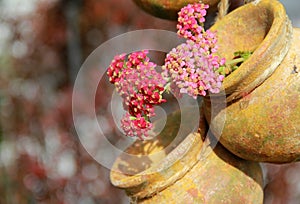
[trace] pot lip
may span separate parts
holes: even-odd
[[[218,31],[219,27],[225,24],[232,23],[232,20],[238,20],[239,13],[247,13],[247,9],[250,7],[256,7],[257,10],[262,9],[267,9],[273,16],[273,21],[267,34],[259,45],[254,51],[251,57],[240,66],[237,70],[226,76],[223,82],[222,87],[227,96],[227,102],[229,102],[240,98],[249,93],[258,86],[273,73],[284,58],[290,48],[290,44],[289,42],[292,37],[292,28],[291,23],[286,14],[285,8],[279,1],[273,0],[261,0],[246,4],[238,8],[227,15],[221,20],[216,22],[211,28],[211,30],[216,31],[218,38],[223,36]],[[274,63],[268,66],[266,62],[274,59]],[[259,65],[263,65],[266,64],[265,69],[257,68]],[[277,47],[279,50],[279,57],[275,50]],[[211,97],[218,96],[218,94],[211,94]],[[249,77],[250,73],[254,76]],[[276,58],[273,56],[277,54]]]
[[[189,134],[173,149],[163,158],[159,161],[150,167],[142,171],[137,174],[131,175],[127,175],[123,173],[119,170],[113,169],[118,165],[121,160],[117,160],[122,156],[120,155],[113,165],[110,175],[110,179],[112,184],[120,188],[125,188],[131,193],[135,191],[134,188],[139,188],[138,193],[133,196],[143,198],[155,193],[159,189],[163,189],[172,184],[181,177],[197,162],[200,151],[203,144],[202,137],[206,132],[206,127],[204,117],[202,113],[202,119],[200,119],[200,123],[198,132],[194,132]],[[134,145],[133,143],[125,152],[125,153]],[[176,168],[176,173],[171,173],[175,170]]]
[[[147,180],[147,183],[150,183],[149,179],[160,174],[161,173],[168,170],[189,153],[188,149],[194,148],[194,146],[198,143],[202,145],[200,141],[201,141],[201,135],[200,137],[198,133],[191,133],[176,147],[161,160],[152,166],[142,171],[137,174],[125,176],[123,179],[117,181],[113,179],[110,180],[112,180],[113,184],[119,187],[124,187],[124,188],[137,186],[141,184]],[[112,178],[116,175],[113,174],[125,175],[119,171],[115,171],[112,167],[111,174],[111,178]],[[178,151],[180,151],[182,155],[178,158],[180,159],[174,157],[173,155],[179,156],[178,155]],[[114,166],[118,164],[118,160],[114,165]]]

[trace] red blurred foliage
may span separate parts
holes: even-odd
[[[12,32],[10,42],[11,47],[15,42],[21,42],[27,46],[27,52],[21,56],[6,56],[7,63],[5,73],[0,75],[0,84],[1,88],[0,97],[1,101],[0,109],[1,128],[0,139],[0,151],[7,151],[5,156],[7,160],[6,164],[0,162],[0,195],[0,203],[53,203],[57,204],[80,203],[124,203],[126,200],[124,192],[112,186],[109,181],[109,170],[103,167],[93,160],[81,145],[74,129],[72,117],[72,74],[74,67],[70,66],[70,61],[75,60],[68,50],[70,29],[70,22],[67,18],[71,0],[56,0],[54,1],[39,1],[35,11],[28,15],[17,18],[2,19],[5,23],[9,24]],[[77,18],[72,20],[77,23],[79,31],[79,51],[84,59],[98,46],[105,41],[113,37],[131,30],[150,28],[162,29],[175,31],[175,23],[150,16],[141,10],[129,0],[84,0],[76,4],[79,12]],[[275,201],[269,199],[269,203],[278,203],[286,201],[294,194],[290,191],[296,184],[287,181],[287,172],[300,167],[287,164],[284,168],[268,166],[269,171],[268,176],[269,182],[266,188],[266,195],[276,195]],[[110,94],[99,88],[96,98],[96,108],[100,110],[108,102]],[[88,114],[91,110],[84,98],[75,96],[80,101],[82,112]],[[272,174],[275,168],[280,168],[279,173]],[[91,80],[96,80],[95,75],[91,72]],[[111,134],[115,133],[113,126]],[[107,85],[107,90],[111,87]]]
[[[0,190],[7,195],[0,198],[0,203],[25,203],[31,201],[46,203],[73,203],[85,200],[96,203],[121,203],[124,198],[123,192],[111,186],[109,179],[109,170],[101,166],[90,157],[79,142],[74,130],[72,116],[72,83],[69,71],[74,68],[69,66],[68,60],[72,60],[68,48],[68,36],[69,28],[67,16],[70,1],[55,1],[51,3],[43,1],[38,4],[35,12],[20,19],[6,19],[13,30],[11,44],[18,40],[24,42],[28,48],[26,55],[19,57],[10,56],[12,74],[1,80],[1,86],[6,88],[3,94],[8,102],[1,107],[2,111],[1,118],[4,139],[13,143],[13,150],[16,158],[8,167],[1,167],[1,175],[7,175],[7,180],[1,181]],[[142,12],[132,3],[128,7],[128,1],[101,1],[89,0],[79,3],[78,23],[80,34],[80,51],[84,58],[100,44],[114,35],[120,34],[131,29],[141,28],[144,26],[135,24],[135,21],[144,24],[151,21],[152,17]],[[98,109],[109,100],[109,95],[105,94],[103,90],[99,89],[96,99]],[[18,28],[24,21],[30,28],[30,35],[24,35]],[[59,165],[67,165],[66,161],[61,159],[67,155],[68,160],[76,163],[70,163],[72,172],[65,172],[64,168]],[[81,102],[83,112],[89,112],[92,107],[88,107],[84,98],[76,96]],[[99,80],[94,78],[91,72],[91,80]],[[150,23],[147,23],[149,27],[155,28]],[[169,25],[173,23],[166,22],[162,24]],[[162,20],[155,20],[151,22],[159,22]],[[116,29],[113,33],[111,27]],[[88,175],[90,171],[93,175]]]

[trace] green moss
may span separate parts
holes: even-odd
[[[271,134],[267,136],[263,139],[262,146],[264,147],[266,143],[272,141],[273,140],[275,136],[272,134]]]

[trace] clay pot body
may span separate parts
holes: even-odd
[[[143,203],[249,203],[263,203],[262,176],[261,168],[257,163],[240,159],[229,152],[220,145],[213,149],[207,144],[203,144],[202,139],[206,133],[206,124],[202,116],[200,123],[199,133],[188,134],[179,144],[175,146],[171,144],[176,134],[180,121],[180,114],[176,113],[168,117],[168,121],[162,133],[155,139],[147,141],[137,141],[131,146],[116,160],[111,171],[111,181],[113,185],[125,189],[126,193],[131,197],[132,202]],[[128,154],[136,155],[135,159],[129,159]]]
[[[231,60],[235,51],[254,51],[253,55],[235,71],[225,78],[223,85],[226,95],[227,107],[212,115],[210,102],[217,99],[221,96],[215,95],[205,99],[205,114],[213,134],[221,133],[220,141],[226,148],[239,157],[249,160],[278,163],[291,162],[300,158],[300,35],[300,30],[292,27],[282,4],[275,0],[262,0],[257,3],[251,3],[237,9],[215,24],[211,29],[217,31],[220,55]],[[226,115],[225,126],[223,120]]]

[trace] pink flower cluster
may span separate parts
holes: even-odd
[[[121,126],[124,131],[128,137],[129,136],[133,137],[137,136],[141,139],[143,139],[148,136],[148,132],[153,126],[153,124],[149,121],[144,118],[141,114],[137,114],[137,116],[136,117],[132,116],[128,113],[126,113],[122,119],[121,122]]]
[[[165,77],[169,77],[174,84],[179,88],[180,93],[186,93],[195,98],[200,95],[205,96],[209,90],[212,93],[218,93],[221,87],[224,76],[219,74],[218,69],[221,66],[225,65],[225,59],[219,58],[216,54],[218,48],[216,34],[209,30],[205,31],[203,27],[205,20],[206,10],[209,6],[199,3],[190,4],[183,8],[179,13],[178,24],[177,26],[179,35],[187,39],[186,42],[171,50],[171,52],[167,54],[163,68]],[[177,90],[171,89],[175,92]]]
[[[206,96],[206,90],[214,93],[218,93],[222,83],[224,76],[217,73],[215,70],[225,63],[225,60],[211,54],[207,55],[206,49],[202,49],[202,45],[191,40],[187,40],[187,42],[182,44],[177,47],[172,49],[167,55],[164,66],[162,67],[165,71],[164,74],[172,78],[172,83],[175,83],[180,89],[180,93],[186,93],[191,96],[195,98],[200,95]]]
[[[190,39],[195,41],[197,36],[201,34],[203,32],[206,13],[206,8],[207,10],[209,6],[204,4],[199,3],[195,3],[193,4],[189,4],[181,9],[179,13],[178,14],[178,22],[177,26],[178,32],[179,35],[185,38]]]
[[[123,99],[123,106],[128,112],[123,118],[121,122],[122,128],[127,135],[132,137],[136,136],[140,138],[147,137],[148,135],[148,131],[152,128],[152,124],[150,121],[150,117],[154,116],[154,106],[166,102],[166,100],[162,98],[162,94],[164,91],[164,86],[166,85],[166,81],[160,73],[155,70],[156,64],[149,61],[151,60],[147,57],[148,51],[141,51],[139,52],[135,52],[129,55],[123,54],[116,56],[109,67],[107,73],[111,83],[115,84],[117,92],[120,94]]]
[[[164,73],[158,73],[155,69],[156,65],[147,57],[148,51],[135,52],[129,55],[123,54],[116,56],[109,67],[107,72],[110,82],[115,84],[117,92],[122,96],[124,109],[128,111],[122,119],[121,125],[127,136],[136,136],[142,139],[148,136],[148,131],[152,128],[152,124],[149,118],[154,116],[154,106],[166,102],[162,96],[168,81],[170,89],[174,91],[176,96],[181,96],[182,93],[186,93],[195,98],[200,95],[206,96],[208,90],[210,93],[218,93],[222,84],[224,76],[219,74],[218,69],[225,64],[225,59],[222,59],[216,55],[217,49],[217,39],[215,34],[209,30],[205,31],[204,26],[207,5],[199,3],[190,4],[183,8],[179,13],[178,24],[177,26],[179,35],[187,39],[187,41],[173,49],[166,56],[165,63],[162,67]]]

